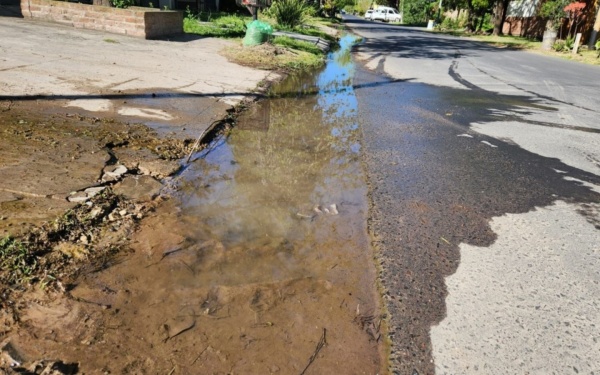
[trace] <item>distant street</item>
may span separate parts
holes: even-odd
[[[382,263],[382,279],[391,320],[393,366],[399,374],[588,374],[600,372],[600,100],[600,67],[588,66],[531,52],[512,51],[465,39],[434,34],[425,30],[365,21],[348,15],[346,22],[353,32],[366,38],[355,50],[355,55],[368,69],[357,72],[354,84],[364,136],[363,147],[371,189],[371,226]]]

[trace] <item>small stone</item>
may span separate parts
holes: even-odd
[[[122,209],[124,210],[119,211],[119,213],[121,216],[125,216],[127,214],[127,210],[126,209]]]
[[[104,173],[102,177],[102,181],[107,182],[119,180],[124,174],[128,172],[128,168],[123,165],[114,165],[116,166],[111,166],[107,167],[104,169]]]
[[[88,239],[86,235],[81,235],[80,238],[80,242],[87,245],[89,243]]]
[[[71,195],[67,197],[67,199],[69,202],[78,203],[84,202],[88,200],[89,199],[88,195],[84,192],[74,192],[76,193],[71,193]]]
[[[97,217],[102,211],[102,209],[98,207],[95,207],[90,213],[90,217],[93,218]]]
[[[106,187],[100,186],[102,187],[91,187],[84,190],[88,197],[89,198],[93,197],[102,191],[105,190]]]

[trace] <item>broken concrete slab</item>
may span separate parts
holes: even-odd
[[[129,199],[132,199],[136,201],[149,201],[158,196],[163,185],[152,177],[147,175],[140,175],[136,176],[128,176],[113,187],[113,191],[117,194],[122,195]]]

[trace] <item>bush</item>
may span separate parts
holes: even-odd
[[[110,0],[111,5],[116,8],[127,8],[135,5],[135,0]]]
[[[306,14],[306,6],[303,0],[276,0],[271,6],[268,11],[271,16],[275,18],[278,24],[283,27],[289,28],[293,28],[296,26],[301,24],[305,20]]]
[[[567,50],[566,44],[565,41],[561,40],[557,40],[552,46],[552,49],[557,52],[562,52]]]
[[[571,36],[572,37],[567,37],[567,39],[565,41],[565,46],[567,50],[572,50],[574,46],[575,42],[575,38]]]
[[[460,28],[459,20],[457,18],[456,20],[449,17],[446,17],[442,22],[439,27],[443,30],[455,30]]]

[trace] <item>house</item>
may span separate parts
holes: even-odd
[[[535,38],[541,39],[543,33],[545,28],[546,20],[541,17],[537,16],[537,11],[545,0],[512,0],[509,4],[507,15],[502,31],[504,34]],[[587,41],[592,36],[597,13],[599,10],[600,0],[578,0],[586,3],[583,21],[579,26],[579,30],[583,35],[583,42]],[[569,34],[570,24],[569,20],[565,18],[561,27],[559,34],[563,39]]]

